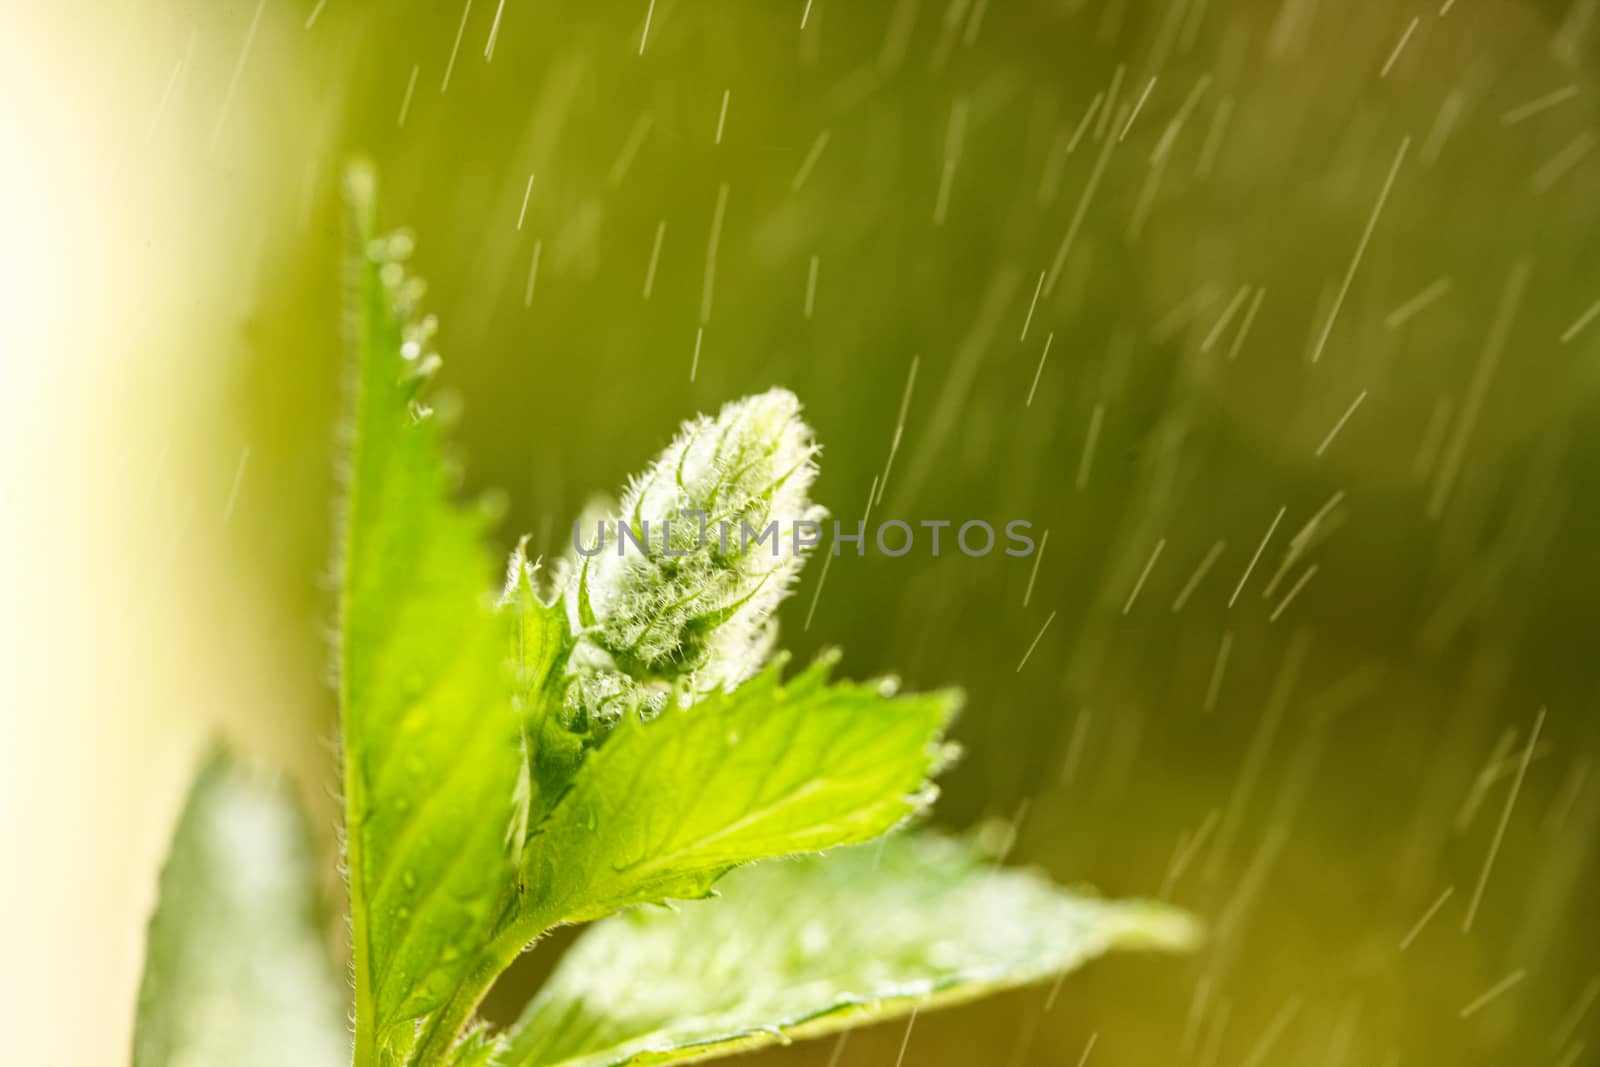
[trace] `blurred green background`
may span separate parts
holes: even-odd
[[[165,648],[162,671],[131,653],[150,698],[92,744],[125,747],[102,801],[142,843],[163,840],[184,755],[214,726],[302,780],[334,847],[326,572],[340,384],[338,171],[357,152],[378,164],[388,222],[414,230],[446,361],[440,382],[459,403],[465,493],[505,492],[504,539],[559,553],[588,493],[618,488],[691,413],[779,383],[799,394],[825,448],[817,496],[848,524],[879,489],[876,518],[1029,520],[1049,537],[1037,559],[849,555],[811,567],[784,613],[785,643],[803,657],[837,643],[850,671],[967,688],[963,762],[945,777],[940,824],[1014,819],[1013,859],[1117,895],[1166,895],[1209,919],[1213,944],[1192,960],[1113,959],[1070,978],[1050,1011],[1042,988],[850,1037],[758,1056],[765,1063],[915,1064],[1078,1064],[1156,1064],[1576,1064],[1598,1055],[1596,888],[1600,490],[1600,224],[1599,7],[1593,0],[1334,3],[1327,0],[927,0],[747,2],[152,3],[55,16],[40,38],[62,46],[51,84],[99,138],[71,160],[110,236],[109,303],[78,299],[63,317],[138,313],[140,327],[60,392],[105,414],[79,475],[133,540],[101,595],[139,606],[111,623],[133,645]],[[96,900],[116,900],[112,976],[131,974],[157,846],[122,855]],[[497,989],[488,1010],[507,1019],[555,955],[546,945]],[[132,978],[101,985],[116,1033],[84,1063],[120,1054]],[[1465,921],[1495,843],[1500,846],[1468,931]]]

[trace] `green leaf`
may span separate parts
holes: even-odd
[[[512,632],[510,658],[513,668],[513,701],[520,721],[524,724],[525,774],[517,792],[526,799],[521,805],[522,821],[515,838],[520,849],[530,827],[542,822],[568,788],[586,751],[599,740],[586,732],[575,732],[560,714],[564,682],[563,670],[574,645],[561,604],[544,604],[533,589],[534,568],[526,563],[521,545],[512,558],[511,573],[503,606],[509,617]]]
[[[495,1058],[503,1049],[503,1043],[484,1023],[474,1023],[454,1046],[449,1049],[444,1061],[447,1067],[499,1067]]]
[[[889,696],[888,684],[828,683],[834,656],[826,656],[787,684],[780,684],[781,660],[731,693],[718,692],[687,708],[675,704],[654,720],[628,716],[583,762],[570,788],[547,820],[535,829],[523,854],[519,916],[500,938],[500,957],[508,962],[525,944],[555,925],[596,919],[633,904],[704,897],[721,875],[739,864],[868,840],[889,830],[929,803],[934,792],[927,780],[949,752],[938,740],[959,700],[953,693]]]
[[[1112,949],[1183,949],[1195,943],[1198,930],[1189,918],[1158,903],[1110,902],[1069,893],[1026,871],[996,869],[962,843],[929,833],[913,833],[818,858],[760,865],[729,875],[718,900],[686,904],[677,912],[635,911],[597,924],[580,939],[510,1033],[505,1067],[597,1067],[684,1062],[822,1034],[1051,978]]]
[[[250,779],[219,755],[204,768],[191,790],[161,876],[158,906],[150,926],[133,1043],[133,1067],[230,1064],[234,1067],[345,1067],[350,1059],[345,984],[327,950],[318,904],[313,849],[301,815],[288,791]]]
[[[438,360],[428,350],[433,323],[419,314],[420,285],[404,273],[407,238],[377,236],[371,172],[354,167],[347,182],[352,222],[349,317],[355,361],[341,567],[340,680],[347,846],[356,1001],[356,1063],[364,1067],[410,1062],[428,1048],[448,1047],[473,1004],[441,1014],[439,1008],[458,1002],[471,972],[511,902],[530,796],[525,741],[527,708],[517,702],[513,688],[537,683],[514,678],[509,660],[525,635],[517,614],[497,616],[489,599],[496,571],[482,542],[488,518],[451,502],[455,486],[437,421],[419,397]]]

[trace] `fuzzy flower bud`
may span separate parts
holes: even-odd
[[[721,688],[731,688],[755,672],[769,655],[774,637],[773,611],[791,589],[825,512],[808,500],[818,450],[793,393],[775,389],[727,404],[716,417],[690,420],[650,468],[630,482],[616,515],[582,531],[583,546],[568,560],[567,605],[575,629],[588,647],[575,656],[569,701],[605,719],[627,708],[653,711],[674,691],[688,699]]]

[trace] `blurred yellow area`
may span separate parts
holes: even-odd
[[[848,522],[885,477],[881,518],[1028,520],[1051,535],[1038,559],[839,559],[822,590],[815,565],[785,611],[786,642],[802,657],[837,642],[856,676],[898,670],[916,687],[958,683],[972,694],[939,817],[954,826],[995,814],[1020,820],[1015,858],[1120,895],[1165,895],[1207,917],[1219,936],[1195,961],[1112,960],[1073,977],[1050,1012],[1040,989],[852,1037],[836,1064],[1045,1064],[1127,1064],[1578,1064],[1600,1047],[1600,1010],[1578,1012],[1595,978],[1600,678],[1595,669],[1600,523],[1600,6],[1592,0],[1329,3],[1325,0],[797,0],[793,3],[267,0],[68,3],[9,9],[0,48],[0,553],[4,1061],[71,1066],[123,1062],[155,873],[195,754],[218,736],[301,783],[335,868],[333,724],[324,631],[339,364],[337,176],[344,158],[368,153],[384,178],[388,221],[413,228],[446,363],[440,380],[462,400],[466,490],[510,495],[502,539],[557,553],[588,492],[614,488],[691,413],[779,383],[797,391],[825,447],[819,496]],[[489,1002],[502,1021],[548,962],[549,946]],[[828,1043],[766,1053],[759,1062],[829,1064]]]
[[[124,1062],[154,878],[196,753],[214,727],[277,766],[294,766],[314,729],[320,681],[282,666],[260,582],[226,549],[227,492],[240,452],[212,461],[235,417],[220,409],[228,359],[255,286],[238,250],[262,240],[263,221],[250,206],[291,179],[271,165],[272,152],[249,135],[273,109],[292,105],[293,86],[241,79],[214,152],[207,149],[227,73],[215,37],[236,37],[232,16],[151,5],[62,4],[9,11],[0,46],[0,378],[9,411],[0,424],[0,539],[4,766],[0,808],[7,873],[0,897],[0,937],[7,947],[2,1002],[8,1063],[89,1064]]]

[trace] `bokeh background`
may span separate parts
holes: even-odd
[[[0,50],[0,322],[5,888],[0,891],[8,1062],[83,1065],[123,1061],[155,872],[195,755],[217,734],[300,784],[333,857],[336,806],[326,584],[339,386],[339,167],[356,152],[378,164],[388,219],[417,233],[470,494],[504,493],[503,538],[555,553],[588,493],[618,486],[693,412],[780,383],[799,393],[826,449],[818,494],[839,519],[876,518],[1027,520],[1048,537],[1036,559],[848,556],[812,567],[784,614],[787,644],[803,656],[837,643],[850,671],[967,688],[963,762],[945,777],[940,824],[1013,821],[1012,859],[1118,895],[1165,895],[1208,918],[1213,943],[1192,960],[1110,959],[1070,978],[1050,1010],[1040,989],[757,1060],[785,1063],[1036,1064],[1112,1064],[1578,1064],[1600,1060],[1597,893],[1600,534],[1600,4],[1592,0],[870,0],[362,3],[351,0],[9,5]],[[548,967],[558,943],[526,958],[488,1004],[503,1019]]]

